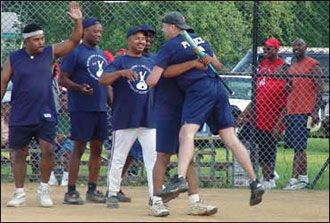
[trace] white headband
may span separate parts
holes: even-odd
[[[40,35],[44,34],[43,30],[36,30],[38,31],[34,31],[29,33],[23,33],[23,37],[24,39],[29,38],[36,35]]]

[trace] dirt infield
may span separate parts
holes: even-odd
[[[187,196],[184,194],[169,203],[170,215],[164,218],[157,218],[148,216],[147,195],[147,189],[144,187],[124,187],[123,190],[132,197],[132,203],[121,203],[119,209],[109,209],[103,204],[87,204],[78,206],[64,205],[62,202],[66,187],[52,186],[52,195],[55,202],[55,206],[51,208],[42,208],[37,206],[35,195],[36,195],[36,184],[26,184],[27,198],[27,202],[26,206],[18,208],[10,208],[6,207],[6,202],[10,199],[13,189],[13,184],[1,184],[1,222],[12,222],[16,221],[33,222],[58,222],[65,221],[86,222],[90,221],[97,222],[126,221],[132,222],[136,221],[141,222],[161,221],[166,222],[174,221],[225,222],[241,221],[245,222],[254,221],[277,221],[281,222],[285,221],[308,222],[325,221],[329,222],[329,191],[285,191],[275,190],[266,193],[262,204],[251,208],[248,204],[249,195],[249,190],[245,189],[200,189],[200,196],[210,204],[217,205],[219,209],[218,213],[213,216],[202,217],[198,216],[189,216],[185,214],[188,205]],[[85,193],[86,187],[77,187],[81,194]],[[105,191],[105,187],[100,189]]]

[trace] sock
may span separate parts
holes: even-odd
[[[158,196],[153,196],[152,201],[152,202],[154,206],[157,201],[162,201],[162,198]]]
[[[89,182],[88,185],[88,191],[86,192],[94,192],[96,189],[96,183]]]
[[[291,178],[289,182],[291,183],[289,184],[294,184],[298,182],[299,181],[295,178]]]
[[[117,193],[115,192],[109,192],[108,195],[109,199],[111,196],[117,196]]]
[[[185,180],[186,177],[182,175],[178,175],[178,178],[183,177]]]
[[[41,187],[48,187],[49,186],[48,183],[46,183],[40,182]]]
[[[69,185],[68,186],[68,191],[69,193],[72,192],[76,191],[76,185],[71,185],[73,186]]]
[[[193,195],[189,195],[188,200],[189,198],[189,204],[191,204],[191,205],[199,201],[200,199],[199,194],[191,194]]]
[[[308,176],[306,175],[299,175],[299,179],[300,181],[304,181],[304,182],[308,183]]]
[[[25,193],[25,192],[24,188],[17,188],[15,189],[16,193],[22,194],[20,193]]]

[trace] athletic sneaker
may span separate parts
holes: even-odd
[[[67,204],[81,205],[85,202],[81,199],[79,192],[77,191],[71,191],[73,192],[69,192],[65,193],[64,200],[64,202],[62,203]]]
[[[107,207],[110,208],[119,208],[119,203],[118,196],[111,196],[106,199]]]
[[[271,190],[271,189],[276,187],[276,184],[274,179],[270,179],[269,181],[264,181],[263,184],[265,190]]]
[[[199,201],[189,205],[188,215],[198,215],[209,216],[214,214],[217,213],[218,208],[215,206],[207,205],[203,203],[201,199]]]
[[[178,177],[177,175],[171,180],[170,184],[163,189],[162,190],[159,195],[160,196],[166,200],[167,199],[171,200],[167,197],[174,197],[176,193],[182,193],[188,191],[188,184],[185,178],[183,177]]]
[[[96,191],[88,192],[86,194],[86,202],[99,203],[104,203],[106,202],[106,198],[101,191],[95,190]]]
[[[15,191],[11,200],[7,202],[7,206],[10,207],[15,207],[24,206],[26,201],[26,196],[25,192],[19,192]]]
[[[297,190],[302,189],[307,187],[308,183],[309,182],[301,181],[296,180],[298,179],[292,178],[291,178],[289,182],[287,184],[283,189],[286,190]]]
[[[253,206],[258,204],[262,201],[262,197],[265,191],[263,185],[259,183],[259,182],[257,179],[251,183],[250,184],[251,193],[250,202],[250,206]]]
[[[149,213],[149,215],[157,217],[164,217],[169,215],[170,214],[168,209],[167,209],[162,201],[163,200],[158,200],[160,201],[157,201],[153,204],[150,206]]]
[[[63,174],[60,185],[63,186],[67,186],[68,184],[68,172],[63,172]]]
[[[117,194],[118,200],[120,202],[131,202],[131,198],[126,196],[121,189]]]
[[[39,185],[37,189],[37,201],[38,201],[40,206],[45,207],[49,207],[53,206],[53,202],[51,198],[50,199],[50,195],[51,189],[50,191],[50,186],[48,184],[44,186],[40,185]]]
[[[50,178],[48,182],[49,185],[58,185],[58,181],[54,173],[54,171],[52,171],[50,177]]]

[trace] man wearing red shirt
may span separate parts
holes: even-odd
[[[277,39],[272,37],[266,40],[263,44],[264,58],[260,63],[258,67],[258,74],[256,88],[256,97],[255,130],[255,143],[258,149],[259,163],[262,169],[265,189],[270,189],[275,186],[274,175],[278,135],[283,129],[283,120],[286,103],[286,91],[285,93],[286,80],[280,77],[272,75],[280,73],[283,70],[285,63],[283,59],[278,57],[278,52],[280,47],[280,43]],[[251,110],[251,103],[243,113],[242,112],[243,117],[251,116],[252,108]]]
[[[308,115],[312,117],[312,125],[319,122],[318,111],[320,107],[322,98],[322,80],[320,77],[322,74],[320,64],[317,60],[305,55],[307,46],[303,39],[296,39],[292,44],[293,52],[295,59],[294,61],[287,71],[288,75],[291,76],[290,81],[290,87],[287,105],[287,115],[285,119],[286,128],[285,137],[285,148],[293,148],[295,153],[294,152],[292,175],[290,180],[284,189],[293,190],[305,188],[308,184],[307,167],[307,156],[305,151],[307,147],[307,139],[308,135],[307,124]],[[301,77],[301,75],[306,75],[306,77]]]

